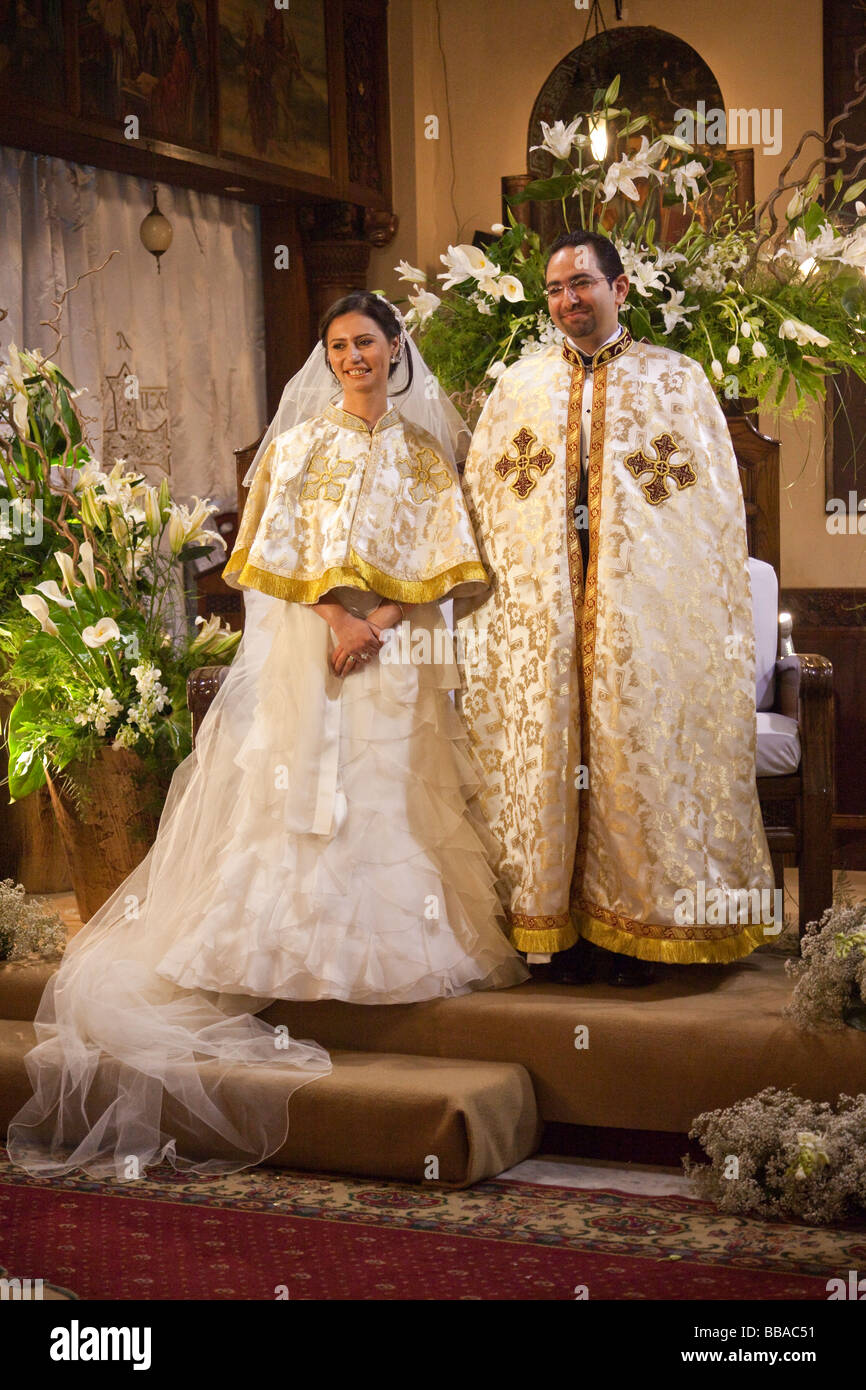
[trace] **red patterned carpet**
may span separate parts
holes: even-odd
[[[262,1169],[212,1181],[189,1181],[168,1171],[135,1184],[98,1183],[80,1176],[51,1183],[29,1178],[0,1161],[0,1262],[12,1276],[44,1279],[84,1299],[215,1300],[271,1300],[281,1295],[296,1300],[573,1300],[582,1285],[590,1299],[699,1300],[826,1299],[826,1279],[866,1266],[866,1230],[833,1231],[719,1216],[711,1206],[679,1197],[654,1197],[494,1181],[456,1192]]]

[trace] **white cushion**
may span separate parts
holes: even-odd
[[[757,732],[756,776],[780,776],[796,773],[800,763],[800,743],[797,721],[779,713],[757,711]]]
[[[773,566],[750,557],[749,561],[756,646],[756,709],[767,710],[772,708],[775,697],[775,666],[778,644],[778,582]]]

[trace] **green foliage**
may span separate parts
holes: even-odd
[[[793,189],[780,189],[789,210],[782,224],[756,225],[755,209],[740,209],[733,198],[733,170],[725,159],[700,157],[679,138],[656,134],[647,118],[613,106],[619,79],[595,94],[592,110],[545,132],[545,145],[553,156],[552,176],[534,181],[512,199],[513,204],[560,201],[566,226],[598,231],[618,244],[631,285],[620,316],[635,336],[680,351],[700,362],[721,398],[744,397],[781,407],[793,387],[795,416],[825,395],[828,377],[848,368],[866,380],[866,209],[858,200],[866,190],[866,178],[846,187],[839,172],[823,186],[819,172]],[[474,403],[490,390],[498,373],[522,356],[560,338],[549,318],[543,292],[544,254],[536,234],[518,223],[509,210],[509,226],[487,250],[487,264],[474,272],[466,259],[472,247],[452,247],[442,259],[456,280],[433,312],[423,311],[418,341],[428,363],[451,394]],[[676,241],[659,244],[659,230],[676,204],[684,211]],[[591,150],[591,131],[599,119],[606,121],[607,154],[599,161]],[[506,273],[521,281],[523,298],[503,296],[498,278]]]

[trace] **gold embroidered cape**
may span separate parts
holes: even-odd
[[[390,408],[371,431],[365,421],[331,404],[324,413],[275,437],[260,462],[249,493],[235,546],[222,575],[232,587],[249,587],[283,599],[312,604],[332,588],[346,586],[400,601],[424,603],[455,595],[470,596],[486,591],[487,582],[454,465],[440,454],[435,439],[404,421],[396,408]]]
[[[502,376],[484,408],[466,464],[464,487],[485,563],[495,576],[488,598],[455,605],[464,659],[463,713],[483,772],[482,806],[501,850],[498,864],[516,948],[544,953],[564,949],[580,935],[606,948],[648,960],[674,962],[727,961],[747,954],[766,939],[761,914],[701,912],[710,890],[771,890],[773,879],[755,786],[754,642],[743,501],[736,462],[724,417],[701,368],[689,358],[623,334],[595,355],[588,468],[589,563],[585,575],[574,512],[580,480],[580,425],[584,372],[578,353],[557,346],[517,363]]]

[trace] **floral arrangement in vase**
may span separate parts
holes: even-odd
[[[592,110],[543,128],[542,148],[553,158],[552,176],[532,182],[510,202],[557,202],[566,228],[599,232],[616,243],[631,284],[620,318],[636,337],[667,346],[700,361],[721,398],[744,397],[779,407],[792,386],[796,396],[795,415],[825,392],[827,377],[847,367],[866,379],[864,326],[866,250],[866,179],[845,187],[841,170],[824,177],[823,154],[803,179],[786,183],[790,160],[775,192],[760,209],[736,204],[734,169],[723,159],[699,158],[694,146],[677,133],[656,134],[648,119],[616,106],[619,77],[604,91],[596,91]],[[441,255],[440,294],[426,287],[426,273],[403,262],[396,268],[411,288],[407,320],[414,325],[427,362],[456,402],[473,417],[500,374],[522,356],[542,350],[560,336],[549,318],[544,293],[544,259],[538,234],[518,221],[509,208],[507,225],[494,223],[489,246],[452,245]],[[781,195],[787,199],[781,224],[774,207]]]
[[[191,633],[184,612],[182,564],[209,552],[224,539],[204,525],[217,506],[195,498],[192,510],[173,501],[166,479],[154,487],[140,474],[125,471],[122,458],[106,473],[92,456],[72,386],[54,362],[11,345],[0,367],[0,502],[6,507],[0,542],[0,651],[5,659],[0,687],[15,699],[7,727],[10,797],[19,800],[43,784],[47,772],[59,772],[107,747],[132,750],[163,775],[189,752],[191,740],[185,680],[192,669],[211,660],[229,661],[241,636],[211,619]]]

